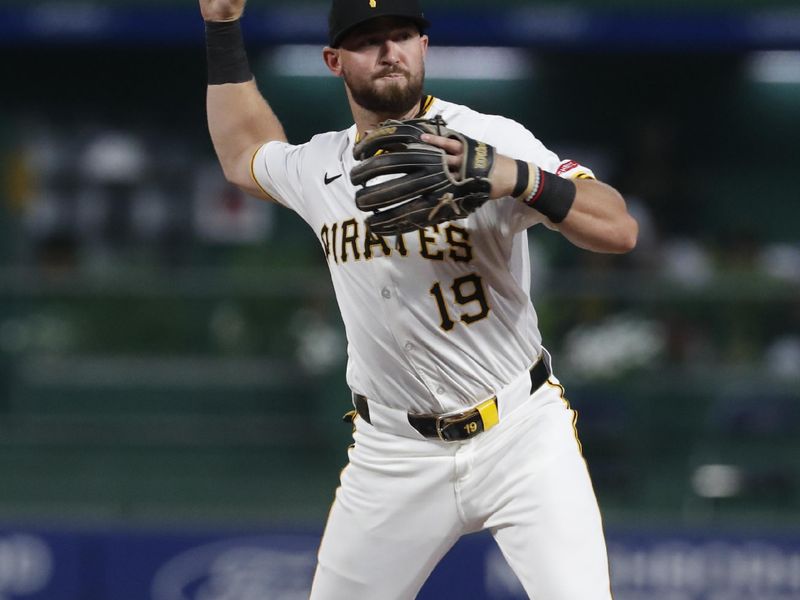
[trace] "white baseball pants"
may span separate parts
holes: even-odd
[[[574,427],[574,414],[562,397],[562,390],[553,377],[513,412],[503,417],[497,426],[466,441],[446,443],[434,440],[417,440],[380,431],[360,418],[356,418],[355,445],[349,452],[350,461],[343,471],[322,540],[310,600],[370,600],[413,599],[435,566],[461,535],[488,528],[529,596],[536,600],[610,600],[608,564],[600,514]]]

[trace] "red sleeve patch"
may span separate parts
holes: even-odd
[[[561,163],[557,169],[556,174],[560,176],[580,166],[578,163],[572,160],[568,160]]]

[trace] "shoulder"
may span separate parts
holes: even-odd
[[[314,135],[306,144],[309,148],[317,148],[326,149],[337,148],[348,145],[354,136],[355,132],[355,125],[350,128],[345,130],[327,132]]]
[[[436,97],[427,116],[432,117],[439,114],[451,128],[471,136],[477,135],[477,132],[490,126],[492,122],[503,118],[496,115],[485,114],[477,111],[465,105],[458,104],[437,98]]]
[[[440,114],[449,127],[464,134],[492,145],[501,153],[512,157],[535,162],[541,165],[550,165],[554,157],[527,127],[512,119],[501,115],[481,113],[467,106],[453,103],[437,98],[431,107],[430,116]]]
[[[354,133],[350,130],[354,128],[338,131],[333,131],[317,134],[306,142],[301,144],[292,144],[287,142],[273,141],[265,144],[270,150],[287,154],[293,154],[317,157],[343,151],[351,144]]]
[[[449,127],[471,137],[475,137],[484,141],[495,144],[509,136],[527,139],[534,139],[535,137],[527,128],[520,123],[510,118],[501,115],[481,113],[467,106],[450,102],[436,98],[431,108],[429,116],[440,115],[447,123]]]

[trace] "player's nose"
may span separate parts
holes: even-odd
[[[383,42],[381,55],[382,61],[388,64],[396,64],[400,62],[400,56],[401,52],[399,44],[391,39],[388,39]]]

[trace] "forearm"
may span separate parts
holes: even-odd
[[[575,180],[576,190],[575,200],[565,219],[554,227],[572,243],[582,248],[596,252],[607,253],[627,253],[635,247],[638,234],[638,225],[635,219],[628,213],[624,199],[614,188],[601,182],[592,180]]]
[[[596,252],[609,253],[624,253],[634,249],[638,232],[638,225],[628,212],[623,198],[614,188],[599,181],[584,179],[582,180],[571,180],[575,187],[574,198],[570,204],[565,204],[565,211],[556,210],[561,220],[554,219],[552,198],[543,198],[537,199],[532,195],[536,192],[528,187],[531,192],[524,195],[532,209],[539,210],[548,217],[547,225],[563,234],[570,242],[582,248]],[[496,198],[514,194],[519,179],[518,162],[499,154],[492,176],[492,197]],[[543,174],[549,178],[551,188],[557,176],[552,174]],[[549,202],[548,210],[541,203]]]
[[[495,199],[511,196],[547,217],[546,225],[562,233],[570,242],[584,249],[602,253],[627,253],[635,247],[638,233],[638,224],[628,212],[623,197],[612,187],[594,180],[584,179],[562,179],[557,175],[542,171],[535,164],[517,160],[496,153],[489,177],[491,187],[489,197]],[[453,171],[458,172],[464,160],[464,149],[461,141],[425,133],[420,139],[443,149],[447,154],[447,164]]]

